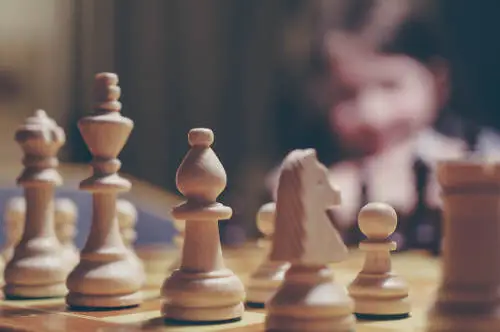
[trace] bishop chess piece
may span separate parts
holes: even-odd
[[[328,216],[328,209],[340,203],[340,192],[329,183],[326,167],[318,162],[315,150],[293,150],[283,161],[277,194],[275,231],[270,257],[270,261],[288,261],[291,265],[285,275],[284,281],[276,293],[266,305],[267,313],[265,324],[266,331],[311,331],[339,331],[344,332],[353,331],[355,327],[355,318],[353,314],[354,304],[343,285],[336,282],[329,264],[343,260],[347,255],[347,249],[341,237]]]
[[[145,269],[144,268],[141,259],[137,255],[134,248],[134,244],[137,238],[137,233],[135,229],[137,223],[138,213],[137,209],[130,201],[123,199],[117,199],[117,215],[119,226],[120,231],[123,241],[125,245],[129,250],[131,254],[135,261],[135,263],[139,265],[141,270]]]
[[[281,284],[284,278],[285,273],[289,267],[289,262],[271,261],[268,256],[250,277],[247,287],[247,295],[246,299],[249,306],[258,307],[264,307],[265,303],[274,295]],[[272,242],[272,236],[274,232],[275,214],[276,204],[273,202],[262,205],[257,214],[257,228],[265,235],[264,239],[268,242]],[[264,247],[269,249],[268,243],[265,243]]]
[[[367,239],[360,243],[359,248],[366,252],[365,262],[362,270],[349,286],[349,292],[355,303],[355,312],[359,318],[368,319],[397,319],[407,317],[410,311],[410,306],[408,298],[408,286],[406,282],[392,271],[390,252],[396,250],[396,243],[387,238],[395,231],[397,224],[397,216],[395,210],[387,204],[381,203],[369,203],[362,208],[358,216],[359,228],[366,235]]]
[[[65,142],[65,135],[63,130],[41,110],[37,110],[34,115],[26,120],[25,124],[16,131],[15,138],[22,148],[25,154],[23,161],[24,169],[17,181],[18,184],[24,187],[24,196],[26,203],[26,216],[24,232],[19,244],[15,248],[13,257],[6,266],[4,275],[6,284],[4,290],[6,297],[33,298],[58,297],[66,295],[67,290],[65,284],[67,269],[62,259],[61,246],[55,234],[54,219],[54,187],[62,184],[62,179],[56,168],[58,164],[57,153]]]
[[[427,332],[470,332],[487,332],[500,331],[500,293],[496,290],[500,289],[500,234],[499,230],[500,210],[500,162],[489,163],[479,160],[457,160],[438,163],[437,169],[438,181],[442,189],[444,225],[446,233],[443,239],[442,262],[442,276],[435,301],[428,314]]]
[[[75,236],[77,231],[76,226],[78,210],[76,205],[70,198],[57,198],[55,201],[55,228],[58,239],[62,246],[62,252],[64,261],[70,271],[75,267],[79,260],[79,252],[74,243]]]
[[[244,286],[238,277],[230,270],[226,268],[223,259],[219,235],[218,220],[230,219],[233,209],[215,201],[224,189],[227,181],[225,170],[211,147],[214,140],[213,132],[209,129],[197,128],[190,131],[188,135],[188,140],[191,147],[177,171],[176,178],[177,187],[182,194],[187,197],[187,201],[173,209],[173,218],[180,220],[185,220],[186,224],[181,266],[166,279],[162,289],[162,295],[163,301],[161,310],[164,318],[171,320],[197,322],[225,322],[241,318],[244,310],[243,302],[245,297]]]
[[[23,196],[17,196],[9,199],[5,207],[3,229],[5,236],[5,243],[3,248],[1,254],[5,263],[11,260],[15,248],[20,241],[24,230],[26,211],[26,202]]]
[[[67,284],[70,291],[66,298],[67,304],[74,309],[83,308],[109,309],[136,306],[142,302],[141,288],[143,283],[142,277],[144,273],[134,262],[134,258],[125,245],[120,234],[118,222],[116,215],[116,202],[118,193],[129,191],[131,187],[131,183],[118,174],[121,164],[117,157],[124,146],[133,128],[133,122],[120,114],[121,104],[118,100],[120,93],[117,75],[109,73],[96,74],[94,91],[96,98],[95,113],[80,120],[78,126],[84,140],[93,156],[91,164],[94,174],[80,183],[80,189],[90,191],[92,195],[93,204],[91,229],[84,247],[81,252],[79,264],[75,267],[68,277]]]

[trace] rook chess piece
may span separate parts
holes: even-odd
[[[5,206],[4,223],[5,242],[4,247],[2,250],[2,255],[6,264],[12,258],[14,251],[22,236],[24,229],[26,210],[26,203],[24,197],[20,196],[10,198]]]
[[[366,235],[367,239],[360,243],[360,249],[366,252],[365,262],[362,270],[349,286],[349,292],[355,303],[355,312],[359,318],[374,319],[394,319],[407,317],[410,311],[410,305],[408,299],[408,285],[403,279],[394,274],[391,268],[391,262],[390,251],[396,250],[396,243],[387,238],[395,231],[397,224],[397,216],[395,210],[385,203],[369,203],[362,208],[358,216],[360,230]]]
[[[125,246],[120,234],[118,222],[116,215],[116,201],[118,192],[130,191],[131,183],[118,175],[121,164],[117,157],[124,146],[133,128],[133,121],[120,115],[121,104],[118,100],[120,93],[117,75],[109,73],[96,74],[95,83],[95,93],[97,101],[94,114],[83,118],[79,121],[78,126],[85,142],[93,156],[91,164],[93,168],[93,175],[80,183],[80,189],[92,192],[93,200],[93,211],[91,228],[85,245],[81,252],[79,263],[70,274],[67,280],[67,284],[70,291],[66,298],[67,304],[73,308],[97,308],[106,309],[136,306],[142,302],[141,288],[143,281],[142,277],[144,273],[134,262],[132,255]]]
[[[289,262],[271,261],[268,256],[264,261],[251,276],[247,288],[247,297],[246,299],[249,306],[263,307],[268,300],[274,295],[281,284],[284,278],[285,273],[289,267]],[[271,239],[274,232],[275,214],[276,203],[272,202],[263,205],[259,210],[257,214],[257,227],[264,235],[266,241],[271,242]],[[266,242],[265,248],[269,248]]]
[[[62,246],[62,252],[64,261],[70,271],[75,267],[79,260],[79,252],[74,243],[74,239],[76,235],[77,207],[75,203],[70,198],[57,198],[55,201],[55,228],[58,239]]]
[[[33,298],[55,297],[64,296],[67,291],[65,284],[67,270],[62,259],[61,246],[55,234],[54,219],[54,187],[62,184],[62,179],[56,168],[58,164],[57,153],[65,141],[65,135],[63,130],[41,110],[37,110],[33,117],[28,118],[23,126],[17,130],[15,137],[25,153],[23,161],[25,168],[17,180],[18,184],[24,187],[24,195],[26,203],[26,218],[24,232],[21,240],[14,250],[14,255],[5,268],[5,296],[10,297]]]
[[[164,317],[170,320],[204,322],[229,321],[241,318],[244,310],[243,301],[245,297],[244,286],[238,277],[230,270],[226,268],[223,259],[219,235],[218,220],[231,218],[232,209],[216,202],[218,195],[224,190],[227,180],[225,170],[214,152],[210,147],[214,140],[213,132],[209,129],[198,128],[190,131],[188,135],[188,140],[191,148],[179,167],[176,177],[177,187],[182,194],[187,197],[187,202],[173,209],[173,218],[180,220],[185,220],[186,224],[181,266],[166,279],[162,289],[163,302],[161,311]]]
[[[310,331],[326,331],[347,332],[355,329],[355,319],[353,313],[354,305],[345,288],[334,280],[334,275],[328,264],[346,259],[347,249],[341,237],[328,216],[328,209],[340,203],[340,192],[329,184],[327,168],[318,162],[315,151],[311,149],[292,151],[285,159],[282,165],[277,194],[275,230],[270,258],[271,261],[288,261],[291,265],[285,275],[283,283],[271,300],[266,304],[267,314],[265,325],[266,331]]]
[[[441,162],[437,167],[438,181],[442,189],[444,225],[446,232],[443,239],[442,262],[442,276],[435,302],[429,310],[427,332],[445,332],[449,331],[460,332],[487,332],[500,331],[500,293],[496,290],[500,289],[500,209],[500,163],[492,163],[472,159]]]

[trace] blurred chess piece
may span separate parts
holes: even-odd
[[[73,269],[79,261],[79,252],[74,243],[77,230],[76,225],[78,212],[76,204],[70,198],[57,198],[55,201],[55,228],[56,234],[62,246],[64,261],[68,266],[69,270]]]
[[[26,298],[62,297],[68,292],[65,283],[68,270],[64,263],[60,244],[55,233],[54,214],[54,187],[62,185],[62,178],[57,169],[58,164],[57,153],[65,142],[66,138],[64,131],[42,110],[37,110],[16,132],[15,137],[16,141],[22,148],[24,155],[23,162],[24,168],[21,174],[17,179],[17,184],[23,187],[26,204],[26,219],[23,235],[20,242],[15,248],[13,257],[6,266],[4,276],[6,284],[4,288],[5,295],[9,297]]]
[[[247,286],[247,294],[246,301],[251,306],[263,307],[268,300],[274,295],[284,279],[284,276],[290,265],[288,262],[277,261],[273,261],[267,256],[263,262],[251,276]],[[266,249],[270,247],[271,239],[275,229],[274,225],[275,221],[276,204],[272,202],[263,205],[259,210],[257,214],[257,227],[265,236],[261,243]]]
[[[185,227],[185,221],[176,219],[174,217],[173,222],[173,224],[175,228],[178,232],[174,237],[173,241],[175,246],[178,250],[178,254],[176,258],[168,268],[168,273],[171,273],[179,268],[181,264],[182,256],[182,248],[184,243]]]
[[[407,317],[410,311],[410,304],[408,298],[408,286],[406,282],[392,271],[390,252],[396,250],[396,243],[389,239],[397,227],[397,214],[392,207],[384,203],[369,203],[362,208],[358,216],[359,229],[368,238],[360,243],[359,248],[366,252],[365,262],[361,272],[349,286],[349,292],[355,303],[355,312],[357,316],[366,319],[396,319]]]
[[[141,259],[137,255],[134,248],[134,244],[137,238],[137,233],[135,229],[137,222],[138,213],[136,207],[129,201],[125,199],[117,199],[117,216],[120,230],[125,246],[129,249],[133,256],[136,263],[142,266],[143,265]]]
[[[274,232],[274,226],[275,218],[276,206],[275,202],[270,202],[261,206],[257,214],[256,223],[258,229],[264,236],[258,240],[257,245],[262,248],[269,249],[272,240],[272,236]]]
[[[15,246],[20,242],[24,229],[26,209],[26,203],[24,197],[20,196],[16,196],[8,200],[5,209],[3,230],[4,228],[5,243],[1,255],[5,263],[6,264],[13,256]]]

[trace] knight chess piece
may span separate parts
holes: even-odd
[[[65,301],[73,309],[85,308],[106,309],[136,306],[142,302],[142,295],[141,290],[144,272],[135,264],[132,255],[124,243],[120,233],[116,213],[117,193],[129,191],[132,184],[118,174],[121,164],[117,157],[124,146],[133,128],[133,121],[120,114],[121,104],[118,100],[120,93],[117,75],[110,73],[100,73],[95,76],[95,94],[97,102],[95,106],[95,113],[80,120],[78,126],[84,140],[93,156],[91,164],[94,174],[80,183],[80,189],[90,191],[92,195],[93,204],[91,229],[84,247],[81,252],[79,263],[70,274],[67,280],[69,291]]]
[[[219,234],[218,221],[230,218],[232,214],[232,209],[217,202],[217,198],[224,189],[227,181],[225,170],[211,147],[214,140],[213,132],[209,129],[197,128],[190,131],[188,135],[188,140],[191,148],[179,167],[176,176],[177,187],[182,194],[187,197],[187,201],[173,209],[173,217],[178,220],[185,220],[186,225],[181,264],[180,268],[176,270],[166,279],[162,289],[162,314],[164,318],[171,320],[205,323],[212,322],[226,322],[241,318],[244,311],[245,290],[241,281],[232,271],[225,267],[223,259]]]
[[[407,317],[410,311],[410,304],[408,298],[408,286],[406,282],[392,271],[390,252],[396,249],[396,243],[390,240],[389,236],[395,231],[397,224],[397,216],[395,210],[387,204],[381,203],[369,203],[362,208],[358,215],[359,229],[366,235],[367,239],[360,243],[359,248],[366,252],[365,262],[362,270],[348,288],[351,296],[355,302],[355,312],[358,317],[366,319],[397,319]]]
[[[6,297],[34,298],[57,297],[64,296],[67,292],[65,284],[67,269],[64,264],[61,253],[61,246],[55,234],[54,217],[54,187],[62,184],[62,179],[56,168],[58,164],[57,153],[65,142],[65,133],[43,110],[37,110],[34,115],[26,120],[25,124],[17,130],[15,138],[22,148],[25,154],[23,161],[25,168],[17,180],[18,184],[24,187],[24,196],[26,203],[26,217],[24,231],[22,237],[5,269],[4,275],[6,284],[4,290]]]
[[[79,252],[74,243],[74,239],[76,235],[76,226],[78,210],[76,204],[71,199],[65,198],[57,198],[55,201],[55,228],[58,239],[62,246],[62,252],[64,261],[70,271],[75,267],[79,260]]]
[[[270,261],[287,261],[291,264],[279,289],[266,305],[267,313],[265,324],[266,331],[339,331],[344,332],[353,331],[355,327],[355,318],[353,314],[354,304],[345,287],[336,281],[329,264],[346,259],[348,251],[340,235],[328,215],[328,209],[340,203],[340,191],[330,184],[326,167],[318,162],[314,149],[292,151],[285,159],[282,166],[277,195],[275,231],[270,257]]]
[[[289,269],[289,262],[271,261],[268,256],[266,259],[261,263],[257,269],[251,276],[247,286],[247,295],[246,299],[249,306],[260,307],[264,307],[265,303],[274,295],[284,279],[285,272]],[[275,214],[276,205],[273,201],[262,206],[257,213],[257,227],[264,235],[264,239],[268,242],[272,242],[272,236],[274,232]],[[266,242],[263,247],[269,248]]]
[[[3,231],[5,235],[5,243],[3,248],[1,254],[5,263],[11,260],[15,248],[20,241],[24,230],[26,211],[26,202],[23,196],[16,196],[9,199],[5,207]]]

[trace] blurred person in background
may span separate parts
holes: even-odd
[[[331,97],[331,103],[321,122],[330,135],[315,134],[323,140],[331,140],[330,151],[319,146],[319,158],[330,166],[331,181],[342,189],[342,205],[335,213],[336,222],[345,232],[347,242],[355,243],[360,240],[356,227],[356,216],[360,208],[369,201],[382,201],[393,205],[399,213],[401,221],[401,230],[396,234],[400,247],[406,247],[405,238],[414,238],[415,227],[407,227],[419,210],[417,223],[423,222],[422,206],[432,212],[434,232],[438,232],[439,214],[434,213],[440,206],[438,185],[433,171],[436,163],[440,159],[463,157],[471,148],[486,154],[498,154],[500,150],[500,138],[493,130],[480,126],[456,112],[451,102],[454,75],[451,71],[449,53],[445,52],[437,30],[433,2],[389,0],[355,1],[347,2],[343,12],[336,8],[340,16],[333,26],[328,26],[323,42],[327,62],[324,70],[329,73],[328,91]],[[279,174],[278,168],[269,175],[269,187],[274,196]],[[427,167],[425,183],[419,185],[416,171]],[[297,147],[310,143],[301,142]]]

